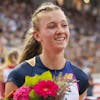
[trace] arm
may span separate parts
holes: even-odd
[[[85,96],[86,98],[87,91],[83,92],[79,97],[79,100],[84,100]]]
[[[88,76],[81,70],[74,66],[72,66],[72,68],[76,77],[77,80],[79,80],[78,84],[79,86],[79,93],[80,97],[79,95],[79,100],[84,100],[84,98],[87,94],[87,89],[89,85],[88,80]]]
[[[5,88],[5,97],[7,97],[10,93],[18,88],[13,82],[7,82]]]
[[[30,73],[31,69],[32,71],[31,67],[29,67],[27,63],[23,63],[18,66],[11,72],[10,73],[8,76],[8,77],[5,88],[5,96],[6,96],[10,95],[8,94],[20,87],[24,84],[25,78],[26,75],[30,75],[31,71]]]
[[[17,68],[17,67],[11,71],[8,76],[5,86],[5,97],[7,97],[11,92],[15,90],[23,84],[24,78],[22,78],[22,74],[20,73],[22,73],[21,68]]]

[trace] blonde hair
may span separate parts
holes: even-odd
[[[35,56],[40,54],[42,52],[42,48],[41,43],[34,39],[33,34],[35,32],[39,31],[39,21],[42,16],[42,14],[47,12],[60,9],[60,10],[62,9],[58,6],[50,2],[46,2],[42,4],[41,3],[40,7],[38,7],[35,11],[32,16],[32,28],[30,28],[30,29],[27,33],[25,41],[25,45],[24,49],[22,53],[22,55],[19,61],[19,63],[24,62],[22,61],[27,60]]]
[[[41,18],[42,14],[50,11],[61,9],[60,7],[50,2],[46,2],[42,4],[41,4],[39,8],[37,8],[37,11],[36,9],[32,16],[32,19],[33,31],[38,31],[39,29],[38,25],[39,27],[39,19]]]

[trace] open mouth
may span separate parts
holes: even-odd
[[[60,41],[66,40],[65,39],[65,37],[58,37],[60,38],[55,38],[55,40]]]

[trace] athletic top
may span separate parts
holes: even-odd
[[[44,72],[49,70],[52,74],[54,76],[58,76],[61,71],[63,75],[67,74],[71,74],[69,75],[73,74],[73,78],[75,78],[79,81],[77,87],[78,85],[78,92],[80,96],[87,88],[89,84],[88,83],[88,77],[83,71],[69,62],[71,61],[66,61],[66,63],[64,67],[65,68],[63,68],[59,70],[51,70],[44,65],[41,61],[40,56],[36,56],[35,59],[35,65],[33,66],[29,64],[29,63],[25,61],[20,64],[15,68],[12,70],[8,76],[7,82],[11,81],[15,83],[18,87],[20,87],[24,84],[25,80],[25,76],[34,76],[36,74],[40,75]]]

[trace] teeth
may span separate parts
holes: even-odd
[[[66,39],[63,37],[60,38],[55,39],[58,41],[60,41]]]

